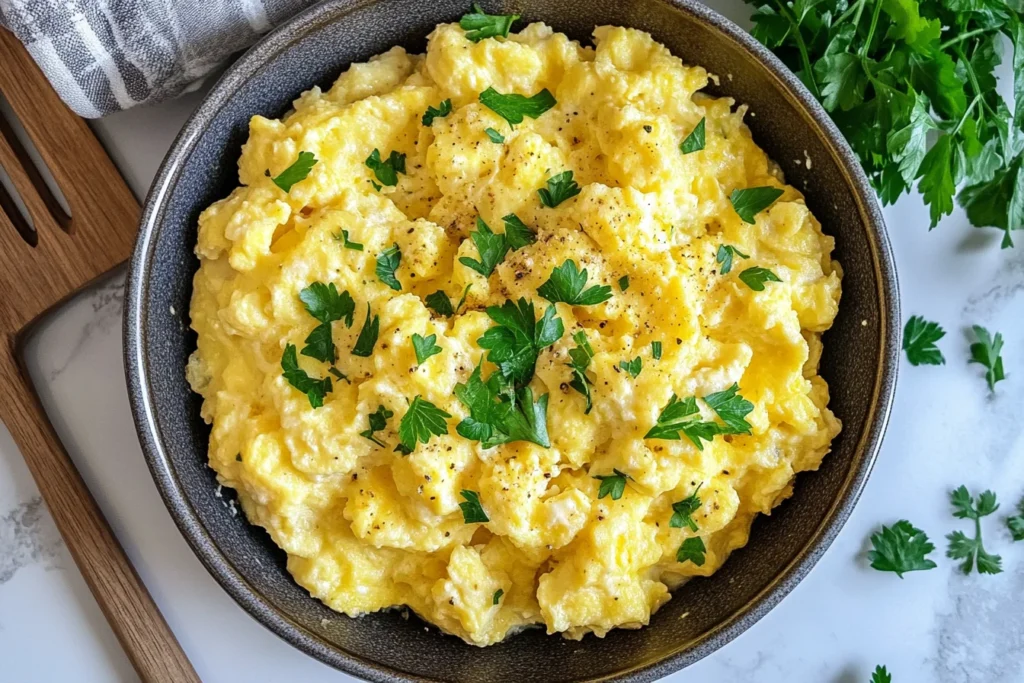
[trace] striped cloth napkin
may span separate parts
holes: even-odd
[[[263,34],[316,0],[0,0],[0,22],[23,42],[63,100],[81,117],[96,118],[143,103],[154,102],[197,88],[202,79],[233,53],[248,47]]]

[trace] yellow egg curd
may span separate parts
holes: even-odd
[[[326,605],[351,617],[401,605],[473,645],[490,645],[531,624],[571,638],[643,626],[683,580],[713,574],[748,538],[751,521],[790,495],[796,472],[817,468],[840,428],[818,369],[822,333],[832,325],[840,296],[841,266],[830,258],[834,243],[743,124],[744,106],[700,93],[712,77],[701,67],[687,66],[644,32],[609,26],[596,28],[589,48],[537,22],[509,35],[474,40],[456,23],[435,28],[424,56],[397,48],[350,68],[326,91],[306,91],[282,121],[253,116],[239,163],[240,186],[200,216],[191,319],[199,340],[187,373],[212,429],[208,457],[222,484],[236,489],[244,513],[285,551],[295,580]]]

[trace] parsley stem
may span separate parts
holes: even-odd
[[[803,70],[811,90],[817,99],[821,100],[821,95],[814,77],[813,70],[810,62],[808,50],[800,30],[799,22],[791,11],[782,0],[775,0],[777,6],[781,14],[791,23],[793,31],[793,35],[797,43],[800,54]]]
[[[989,111],[989,114],[996,115],[996,113],[984,98],[984,94],[979,83],[973,66],[964,53],[961,47],[957,46],[955,51],[965,68],[970,83],[977,97],[980,97],[982,106]]]
[[[963,33],[941,44],[939,48],[940,51],[945,51],[950,47],[969,39],[975,36],[989,32],[992,29],[982,28],[979,28]]]
[[[852,12],[857,11],[857,23],[859,23],[860,10],[862,9],[865,0],[859,0],[856,4],[852,5],[835,20],[833,26],[836,26],[846,20]]]
[[[882,1],[878,1],[875,5],[868,34],[866,39],[859,52],[859,56],[863,59],[866,55],[871,43],[877,24],[879,18],[882,5]]]
[[[979,93],[971,102],[967,109],[954,130],[949,135],[956,136],[976,105],[982,100],[982,96]]]

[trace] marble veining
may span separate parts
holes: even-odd
[[[86,296],[88,308],[91,314],[85,322],[63,361],[58,363],[50,370],[49,379],[55,381],[76,358],[86,341],[94,334],[106,334],[118,327],[123,310],[124,298],[123,282],[124,278],[123,269],[119,268],[116,275],[97,284]]]
[[[59,554],[63,544],[50,516],[45,511],[41,498],[37,495],[0,516],[0,586],[14,577],[18,570],[30,564],[37,564],[49,569],[58,566]]]

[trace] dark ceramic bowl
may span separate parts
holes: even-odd
[[[897,282],[881,214],[855,157],[825,113],[789,70],[739,28],[694,0],[521,0],[483,3],[489,10],[516,10],[527,21],[540,20],[584,42],[597,24],[625,25],[648,31],[687,63],[700,64],[721,77],[721,85],[708,90],[752,106],[747,121],[757,142],[782,167],[836,243],[836,255],[845,272],[840,313],[826,339],[821,371],[832,389],[831,407],[845,425],[818,472],[800,474],[793,497],[754,525],[749,546],[737,551],[714,577],[690,581],[640,630],[615,630],[602,640],[591,635],[576,643],[532,629],[493,647],[479,649],[391,611],[352,620],[332,612],[295,583],[285,569],[285,556],[262,530],[229,513],[218,496],[214,473],[207,465],[208,428],[199,417],[200,400],[185,382],[185,363],[196,342],[187,324],[199,212],[237,185],[236,164],[251,115],[282,116],[297,95],[315,85],[327,87],[343,69],[398,44],[419,53],[435,23],[459,20],[467,0],[332,0],[303,13],[256,45],[225,74],[180,133],[158,174],[147,201],[128,280],[125,319],[125,362],[132,407],[146,458],[170,512],[202,562],[231,595],[261,623],[303,651],[342,670],[373,681],[585,681],[602,680],[651,681],[701,659],[741,633],[777,604],[814,565],[847,520],[871,469],[886,424],[895,383],[899,342]]]

